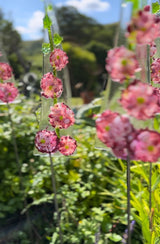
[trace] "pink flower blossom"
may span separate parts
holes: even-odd
[[[49,121],[52,126],[61,129],[65,129],[74,124],[75,120],[74,118],[74,114],[72,110],[66,105],[63,103],[58,103],[49,109],[51,110],[51,111],[49,115],[50,120]]]
[[[108,147],[112,148],[113,151],[116,156],[122,158],[127,158],[128,152],[129,147],[128,149],[129,142],[133,139],[132,134],[134,133],[134,129],[129,120],[127,116],[118,114],[118,113],[110,111],[111,110],[106,110],[106,111],[102,113],[96,121],[96,125],[97,135],[100,140]]]
[[[67,55],[63,50],[59,49],[53,49],[55,50],[51,53],[50,58],[50,63],[57,71],[61,71],[66,65],[68,62],[68,57]]]
[[[156,162],[160,156],[160,134],[154,131],[149,130],[145,129],[147,130],[141,130],[137,131],[137,134],[133,141],[130,144],[130,150],[132,151],[135,160],[140,160],[146,162]]]
[[[35,145],[38,150],[39,151],[43,153],[53,153],[57,151],[58,150],[58,146],[59,140],[55,132],[53,131],[49,131],[45,129],[44,130],[38,131],[35,137]]]
[[[0,80],[2,80],[2,81],[10,79],[12,76],[12,69],[8,63],[4,63],[0,62]]]
[[[42,95],[46,97],[47,98],[51,98],[60,97],[62,93],[63,89],[62,81],[58,78],[52,75],[54,74],[50,73],[52,72],[45,74],[41,80],[41,89],[43,90]]]
[[[157,84],[158,83],[160,83],[160,58],[156,58],[158,59],[155,59],[151,65],[151,78],[153,82]]]
[[[7,83],[0,83],[0,100],[6,103],[12,102],[17,96],[18,94],[18,90],[14,85],[14,84],[10,82],[5,82]]]
[[[120,102],[123,107],[123,108],[127,110],[128,114],[136,118],[141,120],[145,120],[153,117],[157,113],[159,109],[158,104],[158,98],[154,93],[153,87],[146,83],[143,83],[138,80],[136,80],[130,84],[127,89],[124,90],[121,97]]]
[[[149,44],[155,40],[156,38],[160,36],[160,18],[153,14],[149,12],[150,7],[145,7],[144,10],[139,11],[136,15],[133,16],[129,25],[128,26],[128,31],[126,35],[129,41],[129,42],[133,43],[142,44]]]
[[[58,149],[60,152],[61,153],[64,155],[69,156],[67,155],[72,155],[76,149],[77,145],[76,140],[72,138],[69,136],[62,136],[60,139],[59,146],[58,144]]]
[[[135,72],[141,71],[140,70],[139,65],[137,60],[136,57],[135,53],[129,50],[123,46],[119,47],[117,47],[110,50],[109,49],[108,55],[106,59],[106,69],[109,73],[113,81],[119,82],[121,83],[128,79],[136,77],[135,76]]]

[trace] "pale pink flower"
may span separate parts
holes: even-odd
[[[153,117],[157,113],[159,109],[158,104],[158,99],[156,95],[154,93],[153,87],[146,83],[143,83],[138,80],[136,80],[130,84],[127,89],[125,89],[122,93],[121,97],[120,102],[124,109],[127,110],[128,114],[136,118],[141,120],[145,120]]]
[[[76,140],[69,136],[62,136],[60,139],[58,147],[58,149],[60,152],[61,153],[66,156],[71,155],[75,152],[77,145]]]
[[[35,145],[38,150],[39,151],[43,153],[53,153],[57,151],[58,150],[58,146],[59,140],[55,132],[54,131],[50,131],[45,129],[44,130],[38,131],[35,137]]]
[[[0,80],[2,80],[2,81],[10,79],[12,76],[12,69],[8,63],[4,63],[0,62]]]
[[[53,98],[57,97],[57,98],[61,96],[63,89],[62,81],[58,78],[54,76],[53,75],[50,71],[49,73],[45,74],[41,80],[41,89],[43,90],[42,95],[46,97],[47,98]]]
[[[113,81],[119,82],[121,83],[128,79],[136,77],[135,76],[135,72],[141,71],[140,70],[139,65],[137,60],[136,57],[135,53],[129,50],[123,46],[119,46],[121,47],[112,48],[114,49],[109,50],[106,60],[106,69],[109,73]]]
[[[50,57],[50,64],[58,71],[60,71],[67,65],[68,61],[68,57],[66,53],[67,52],[62,51],[64,50],[59,49],[55,49],[53,50],[55,51],[51,52]]]
[[[128,149],[129,142],[133,139],[132,134],[134,133],[134,129],[129,120],[127,116],[118,114],[118,113],[110,111],[111,110],[107,110],[101,114],[96,121],[96,125],[97,135],[100,140],[108,147],[112,148],[113,151],[116,156],[122,158],[127,158],[129,147]]]
[[[155,15],[149,12],[149,6],[148,6],[143,9],[145,10],[140,10],[137,14],[132,17],[130,24],[129,24],[127,29],[128,31],[126,35],[128,39],[128,41],[132,43],[143,44],[148,44],[152,42],[158,37],[160,36],[160,18]]]
[[[51,111],[49,115],[50,120],[49,121],[52,126],[61,129],[65,129],[69,127],[74,124],[75,120],[74,118],[74,114],[73,112],[66,104],[62,103],[57,103],[57,104],[50,108]]]
[[[133,141],[130,144],[130,150],[132,151],[135,160],[140,160],[146,162],[156,162],[160,156],[160,134],[154,131],[152,131],[147,129],[145,130],[141,130],[137,131],[137,134]]]
[[[14,85],[14,84],[10,82],[5,82],[7,83],[0,83],[0,100],[6,103],[12,102],[17,96],[18,94],[18,90]]]
[[[158,83],[160,83],[160,58],[158,58],[154,60],[151,65],[151,78],[153,82],[157,84]]]

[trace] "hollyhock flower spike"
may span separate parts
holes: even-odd
[[[100,140],[108,147],[112,148],[113,151],[116,156],[122,158],[126,159],[128,154],[128,145],[129,143],[132,139],[132,134],[134,133],[134,129],[129,120],[127,116],[118,114],[118,113],[110,111],[111,110],[106,110],[106,111],[102,113],[96,121],[96,125],[97,135]]]
[[[75,141],[72,137],[68,136],[62,136],[60,139],[58,147],[58,149],[60,152],[62,154],[66,156],[71,155],[75,152],[77,146],[76,139]]]
[[[18,93],[18,89],[14,86],[14,84],[10,82],[5,82],[7,83],[0,83],[0,100],[6,103],[11,103],[9,102],[15,101],[13,100],[17,97]]]
[[[154,131],[152,131],[147,129],[145,130],[141,130],[137,131],[137,133],[133,141],[132,141],[130,145],[130,150],[132,151],[135,160],[140,160],[144,162],[157,162],[157,161],[160,156],[160,134]]]
[[[151,77],[152,81],[156,84],[160,83],[160,58],[158,58],[154,60],[151,65]]]
[[[149,44],[153,42],[156,38],[160,36],[160,18],[153,14],[149,12],[150,10],[150,6],[147,6],[143,9],[145,10],[140,10],[137,14],[133,16],[131,21],[127,28],[128,32],[127,31],[126,36],[128,40],[130,43],[145,44]]]
[[[143,83],[138,80],[136,80],[130,84],[127,89],[125,89],[122,93],[121,97],[120,102],[123,107],[128,113],[130,115],[140,120],[145,120],[154,117],[155,115],[159,110],[158,101],[158,97],[154,94],[154,90],[153,87],[146,83]]]
[[[38,150],[39,151],[43,153],[53,153],[57,151],[58,150],[58,146],[59,140],[55,132],[53,131],[49,131],[45,129],[44,130],[38,131],[35,137],[35,145]]]
[[[58,71],[60,71],[67,65],[68,61],[68,57],[67,55],[63,50],[59,49],[55,49],[53,50],[55,51],[51,52],[50,57],[50,62],[51,66],[56,67],[54,68]]]
[[[51,110],[51,111],[49,115],[50,120],[49,121],[51,125],[55,128],[55,127],[61,129],[65,129],[69,127],[74,124],[75,120],[74,118],[74,114],[73,112],[66,104],[62,103],[58,103],[49,109]]]
[[[109,73],[110,75],[112,80],[118,82],[123,83],[124,81],[135,77],[135,72],[139,72],[141,70],[137,61],[135,53],[129,50],[123,46],[119,47],[117,47],[110,50],[108,53],[106,60],[106,69]]]
[[[58,78],[54,76],[53,75],[50,71],[49,73],[45,74],[41,80],[41,88],[43,92],[42,91],[42,95],[46,97],[47,98],[53,98],[57,97],[56,98],[60,97],[63,91],[63,88],[62,81]]]
[[[8,63],[6,63],[0,62],[0,80],[4,81],[10,79],[12,76],[12,69]]]

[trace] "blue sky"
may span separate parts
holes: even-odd
[[[42,21],[44,13],[44,0],[0,0],[0,7],[4,14],[5,19],[12,21],[14,28],[18,30],[21,35],[23,40],[34,40],[42,38],[42,31],[43,26]],[[51,0],[50,2],[57,6],[66,6],[70,5],[75,7],[82,13],[95,19],[100,23],[104,24],[111,23],[118,21],[120,16],[120,6],[121,0]]]

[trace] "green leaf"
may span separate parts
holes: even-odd
[[[122,237],[121,236],[114,233],[112,233],[114,234],[110,233],[106,235],[110,240],[114,242],[118,242],[122,240]]]
[[[158,12],[160,9],[160,4],[157,2],[159,1],[152,3],[152,13],[154,13],[154,14]]]
[[[51,27],[52,23],[52,22],[48,15],[46,14],[43,20],[43,25],[45,29],[49,29]]]
[[[42,51],[45,55],[49,53],[51,51],[50,47],[50,43],[43,43],[42,46]]]
[[[47,11],[52,11],[53,9],[53,7],[50,3],[47,7]]]
[[[53,41],[55,45],[56,46],[60,45],[63,40],[63,39],[59,34],[55,33],[53,39]]]

